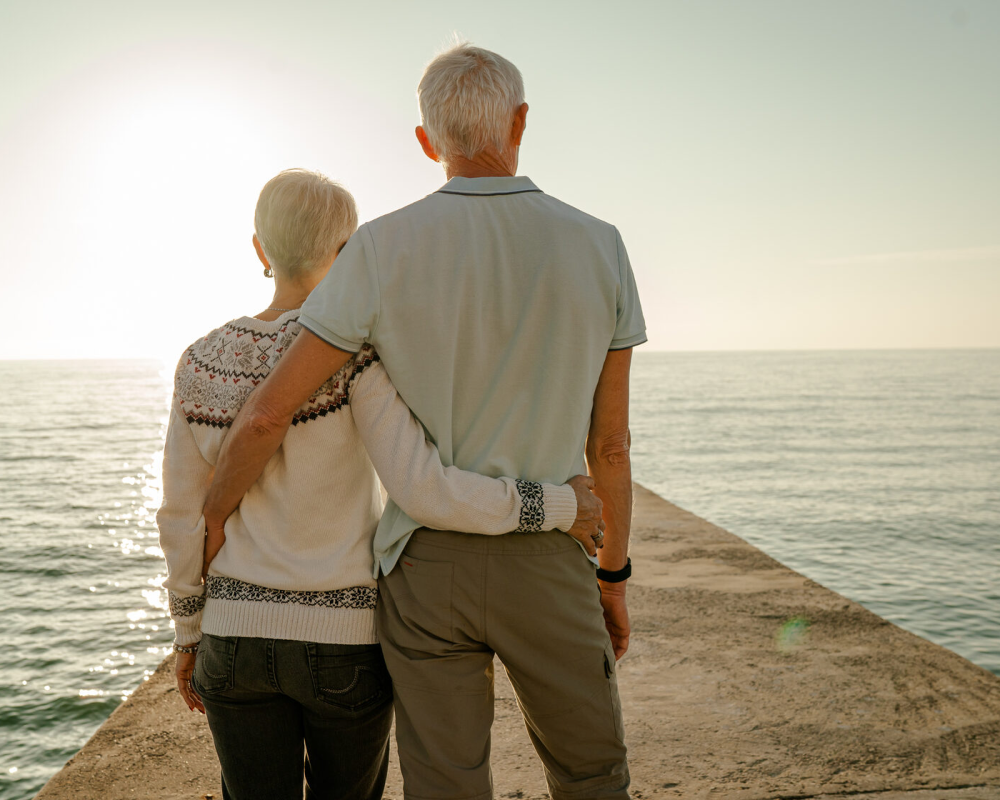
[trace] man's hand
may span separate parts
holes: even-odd
[[[219,552],[226,541],[225,524],[225,520],[219,521],[210,521],[206,519],[206,534],[204,546],[202,576],[204,580],[207,576],[210,565]]]
[[[191,684],[197,654],[177,652],[176,656],[175,673],[179,692],[190,710],[197,710],[202,713],[206,713],[200,697],[195,692]]]
[[[605,526],[602,517],[603,503],[592,491],[595,486],[594,480],[588,476],[582,475],[576,475],[567,482],[575,491],[577,502],[577,515],[574,524],[566,533],[581,542],[589,555],[596,556],[598,547],[603,547],[603,533]]]
[[[608,583],[599,581],[601,592],[601,604],[603,609],[605,624],[610,636],[614,651],[616,662],[624,655],[628,648],[630,633],[630,623],[626,601],[626,582]]]

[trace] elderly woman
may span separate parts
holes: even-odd
[[[439,455],[394,389],[375,351],[367,346],[313,392],[296,414],[286,438],[226,524],[227,539],[203,580],[204,504],[218,455],[236,414],[257,385],[281,371],[282,356],[300,334],[299,307],[325,274],[358,224],[354,200],[344,188],[317,173],[290,169],[267,182],[257,203],[253,243],[266,275],[275,279],[274,300],[262,312],[228,321],[188,347],[178,365],[164,455],[162,505],[156,517],[167,562],[170,613],[175,626],[178,689],[190,708],[206,712],[222,767],[225,798],[302,798],[319,798],[380,798],[386,777],[393,691],[376,637],[376,568],[371,544],[382,509],[379,477],[400,508],[426,526],[488,534],[558,528],[590,541],[574,527],[578,492],[584,498],[589,478],[561,486],[492,478],[442,465]]]

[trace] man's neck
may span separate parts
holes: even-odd
[[[446,175],[449,180],[455,177],[475,178],[490,177],[513,177],[516,173],[518,160],[517,155],[517,148],[512,148],[503,154],[499,154],[494,151],[485,151],[470,159],[458,156],[449,160],[445,166]]]

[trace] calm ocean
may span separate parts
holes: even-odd
[[[793,568],[903,626],[1000,674],[1000,350],[785,353],[636,354],[632,387],[633,464],[636,479],[676,503],[740,535]],[[0,362],[0,643],[0,800],[29,799],[164,657],[171,638],[161,583],[164,570],[152,518],[159,501],[158,469],[169,399],[169,375],[155,362]]]

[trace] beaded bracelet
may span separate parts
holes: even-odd
[[[198,648],[198,643],[191,645],[185,646],[179,645],[175,643],[173,646],[173,651],[178,653],[193,654],[197,652]]]

